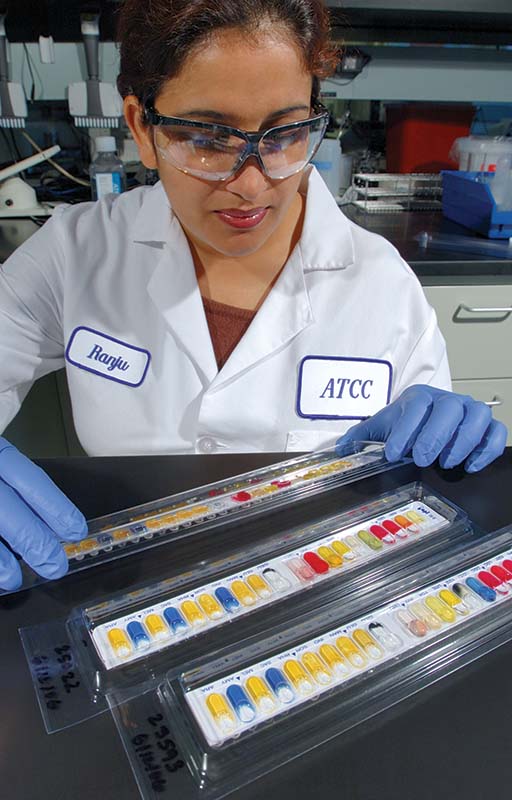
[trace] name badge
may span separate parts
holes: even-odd
[[[79,368],[120,383],[135,387],[140,386],[145,379],[151,357],[147,350],[134,346],[85,326],[80,326],[73,331],[68,344],[65,355],[67,361]]]
[[[296,409],[299,416],[312,419],[364,419],[372,415],[389,403],[392,378],[392,366],[388,361],[374,359],[316,356],[307,356],[300,362],[299,371]]]

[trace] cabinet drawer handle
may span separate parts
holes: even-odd
[[[488,401],[484,401],[485,403],[488,407],[492,407],[499,406],[503,404],[503,401],[499,396],[495,395],[492,400]]]
[[[512,307],[470,307],[464,304],[460,304],[458,310],[463,310],[469,313],[497,313],[508,314],[512,313]]]

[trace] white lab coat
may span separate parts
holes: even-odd
[[[391,244],[347,220],[314,168],[309,177],[305,218],[301,239],[249,328],[222,369],[218,371],[188,243],[160,184],[90,203],[58,208],[53,218],[11,256],[0,269],[0,431],[11,421],[35,378],[66,366],[76,431],[85,450],[92,455],[308,450],[327,444],[354,424],[356,420],[298,415],[299,367],[306,356],[383,360],[393,367],[388,399],[393,400],[410,384],[426,383],[449,390],[450,378],[444,341],[416,277]],[[137,363],[128,384],[123,374],[132,354]],[[78,335],[66,359],[66,351],[78,329]]]

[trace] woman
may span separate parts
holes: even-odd
[[[328,40],[327,15],[320,0],[151,0],[125,0],[120,14],[121,70],[118,81],[126,118],[146,167],[158,169],[162,183],[118,197],[58,210],[51,221],[15,253],[2,269],[0,407],[4,426],[12,418],[33,379],[66,364],[76,429],[85,449],[93,455],[183,452],[308,450],[344,434],[341,444],[355,437],[385,440],[387,457],[395,460],[411,450],[418,465],[430,464],[439,456],[444,467],[465,461],[467,470],[479,469],[502,452],[507,434],[483,404],[452,394],[444,343],[416,278],[389,243],[348,222],[309,163],[324,133],[327,116],[319,101],[319,79],[332,71],[337,55]],[[0,496],[6,540],[44,577],[57,577],[66,570],[66,560],[56,537],[71,540],[85,535],[84,518],[34,466],[4,441],[0,448]],[[0,550],[0,585],[12,589],[20,580],[19,566],[5,547]]]

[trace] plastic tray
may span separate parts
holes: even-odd
[[[512,211],[498,211],[489,185],[481,180],[485,175],[489,176],[491,173],[455,171],[443,171],[443,212],[444,216],[489,238],[512,238]]]

